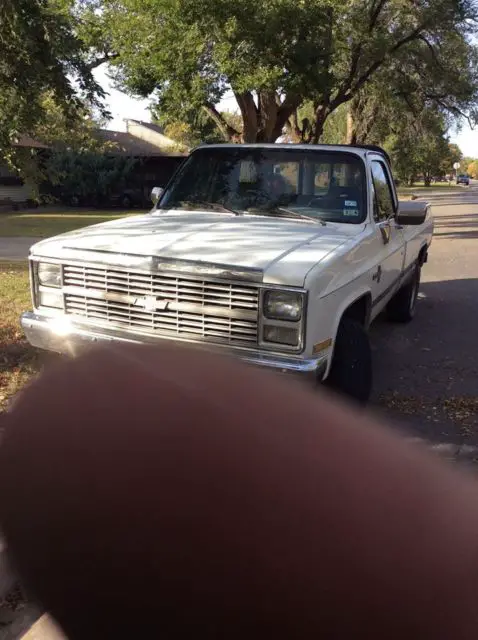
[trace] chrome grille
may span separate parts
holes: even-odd
[[[63,280],[66,313],[92,320],[107,322],[119,327],[130,328],[149,333],[168,334],[173,336],[234,344],[246,344],[257,343],[258,325],[258,307],[259,291],[257,287],[241,283],[233,283],[196,279],[162,273],[133,272],[99,267],[63,265]],[[167,302],[166,308],[155,309],[145,308],[144,298]]]

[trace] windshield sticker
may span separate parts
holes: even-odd
[[[344,204],[345,207],[357,207],[357,203],[356,201],[346,200]]]
[[[361,214],[360,213],[358,209],[343,209],[343,215],[347,217],[357,217]]]

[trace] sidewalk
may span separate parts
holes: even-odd
[[[40,238],[30,237],[0,237],[0,260],[25,260],[28,256],[30,247],[41,239]]]

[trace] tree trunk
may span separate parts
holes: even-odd
[[[353,106],[354,105],[350,104],[347,113],[347,124],[346,145],[353,145],[357,144],[357,131],[355,119],[353,110]]]
[[[295,109],[292,114],[287,121],[285,126],[288,138],[290,142],[295,143],[300,143],[302,140],[302,132],[299,126],[297,109]]]
[[[257,105],[251,92],[235,93],[236,100],[240,109],[243,122],[242,143],[274,143],[283,133],[289,120],[300,104],[300,100],[294,97],[285,99],[281,102],[276,91],[259,92]]]
[[[276,134],[277,128],[278,114],[280,107],[277,102],[277,95],[275,91],[265,91],[259,93],[258,100],[259,107],[258,111],[259,121],[259,128],[257,134],[257,142],[274,142],[281,135],[283,127],[281,126],[278,136]]]
[[[257,142],[259,127],[259,113],[252,94],[251,92],[235,93],[235,97],[242,115],[243,125],[242,142],[247,143],[253,143]]]
[[[316,118],[313,127],[312,126],[311,139],[307,142],[311,142],[313,144],[318,144],[323,134],[325,122],[330,112],[328,105],[321,104],[317,106],[315,113]]]
[[[216,108],[213,104],[209,103],[203,106],[203,109],[214,122],[224,138],[225,142],[237,142],[237,137],[241,134],[226,122],[223,116]]]

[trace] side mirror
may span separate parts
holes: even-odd
[[[156,205],[164,191],[165,190],[161,187],[154,187],[152,190],[151,195],[151,199],[154,205]]]
[[[426,219],[429,205],[427,202],[417,201],[399,201],[398,211],[396,215],[396,223],[401,226],[420,225],[424,223]]]

